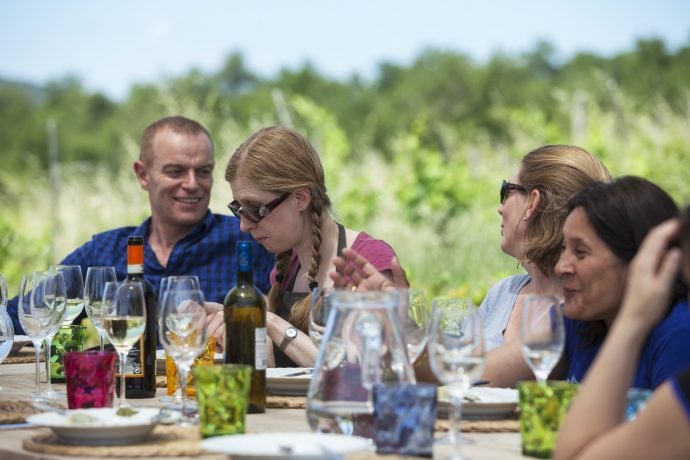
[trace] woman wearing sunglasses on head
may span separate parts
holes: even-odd
[[[273,354],[269,353],[269,363],[277,367],[312,366],[318,351],[306,333],[309,314],[310,293],[315,289],[333,286],[328,274],[335,269],[332,260],[346,248],[353,248],[366,257],[385,276],[390,277],[395,252],[390,245],[365,233],[347,228],[334,220],[330,214],[331,202],[327,194],[322,164],[313,146],[298,132],[284,127],[267,127],[253,134],[234,152],[227,166],[225,176],[232,190],[233,200],[228,207],[240,220],[240,230],[250,233],[257,242],[276,255],[276,265],[271,275],[272,287],[268,295],[267,333],[273,345]],[[216,325],[213,334],[222,339],[224,328],[219,320],[210,323]]]

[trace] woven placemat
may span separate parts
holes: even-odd
[[[510,419],[490,420],[461,420],[460,427],[461,431],[466,432],[488,433],[491,432],[519,432],[519,421],[516,416]],[[435,431],[449,431],[449,420],[442,419],[435,422]]]
[[[292,396],[272,395],[268,394],[266,400],[266,407],[271,408],[291,408],[293,409],[306,408],[306,396]]]
[[[5,400],[0,402],[0,424],[4,424],[25,423],[27,415],[28,416],[42,411],[35,408],[30,402],[24,401],[15,401]]]
[[[159,425],[154,430],[151,435],[141,442],[126,445],[112,446],[94,446],[72,445],[64,444],[54,433],[42,433],[24,440],[23,448],[29,451],[46,454],[70,456],[91,457],[139,457],[162,456],[180,457],[187,456],[197,456],[203,453],[200,442],[198,428],[194,427],[165,426]]]
[[[11,356],[6,357],[2,364],[10,364],[35,363],[35,353],[33,349],[28,349],[25,351],[23,350],[16,354]],[[42,351],[40,358],[40,362],[45,362],[45,355]]]

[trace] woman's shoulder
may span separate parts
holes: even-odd
[[[522,287],[529,282],[530,278],[529,274],[517,274],[502,279],[493,284],[489,290],[487,296],[517,295]]]

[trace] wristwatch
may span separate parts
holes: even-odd
[[[284,351],[290,342],[294,340],[298,336],[298,332],[297,328],[293,326],[290,326],[285,329],[284,333],[284,337],[279,347],[280,351]]]

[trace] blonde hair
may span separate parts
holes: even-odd
[[[311,262],[307,274],[311,287],[317,285],[317,278],[321,262],[320,249],[322,241],[322,227],[323,217],[330,211],[331,203],[326,191],[323,167],[316,151],[306,138],[293,129],[277,126],[272,126],[260,130],[254,133],[237,148],[229,160],[225,173],[226,181],[231,182],[239,177],[243,177],[262,190],[277,193],[287,193],[304,188],[310,191],[311,197],[309,210],[312,224]],[[276,261],[277,281],[271,289],[268,296],[270,311],[275,311],[283,289],[282,284],[290,263],[292,250],[277,254]],[[307,327],[309,308],[309,296],[305,300],[293,305],[289,320],[304,331]]]
[[[589,152],[579,147],[568,145],[546,145],[530,152],[522,160],[518,177],[521,184],[527,188],[528,193],[535,189],[540,192],[539,206],[533,218],[528,221],[525,239],[525,250],[523,258],[533,263],[547,276],[551,275],[559,257],[562,244],[562,228],[568,212],[566,205],[569,198],[592,183],[610,181],[611,177],[608,170],[599,159]]]

